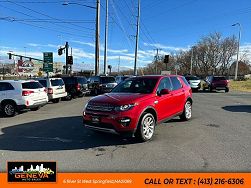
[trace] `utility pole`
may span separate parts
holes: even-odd
[[[163,49],[157,48],[153,50],[156,50],[155,61],[155,73],[158,74],[158,73],[157,70],[158,72],[157,68],[157,64],[159,60],[159,51]]]
[[[100,37],[100,0],[97,0],[96,11],[96,34],[95,49],[95,75],[96,77],[99,73],[99,45],[100,41],[99,43],[100,39],[99,41]]]
[[[190,75],[192,75],[193,61],[193,48],[192,46],[191,53],[191,57],[190,64],[191,62],[190,67]]]
[[[120,56],[119,56],[118,69],[118,75],[120,72]]]
[[[107,62],[107,48],[108,38],[107,40],[108,36],[108,0],[106,0],[106,14],[105,29],[105,42],[104,57],[104,74],[106,74]]]
[[[138,46],[139,31],[140,17],[140,0],[138,0],[138,11],[137,20],[137,24],[136,39],[135,54],[134,70],[134,74],[136,77],[137,73],[137,60]]]
[[[69,46],[67,41],[65,46],[66,50],[66,74],[68,74],[68,50]]]
[[[239,56],[239,51],[241,36],[241,24],[240,23],[236,23],[236,24],[231,25],[234,26],[238,25],[239,27],[238,41],[237,52],[236,66],[235,69],[235,75],[234,79],[237,80],[238,78],[238,70]]]

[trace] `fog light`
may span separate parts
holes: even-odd
[[[124,118],[120,120],[121,125],[125,127],[129,126],[131,121],[131,119],[129,118]]]

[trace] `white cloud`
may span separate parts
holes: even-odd
[[[190,48],[188,47],[184,47],[186,48],[182,47],[168,46],[158,43],[152,44],[148,43],[144,43],[143,42],[144,46],[153,47],[157,48],[164,49],[172,51],[186,51]]]
[[[35,47],[39,47],[37,48],[43,47],[48,48],[46,47],[53,48],[58,48],[59,46],[60,45],[50,44],[43,44],[31,43],[27,43],[28,46]]]
[[[71,42],[83,45],[86,45],[94,48],[95,47],[95,43],[85,42],[75,40],[71,40]]]

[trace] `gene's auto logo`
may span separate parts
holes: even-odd
[[[56,162],[41,162],[35,161],[37,162],[9,162],[7,163],[8,175],[8,182],[56,182]]]

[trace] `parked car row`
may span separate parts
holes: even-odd
[[[185,75],[186,80],[187,80],[191,87],[194,91],[197,91],[202,88],[203,91],[209,90],[211,92],[214,90],[224,90],[225,92],[229,92],[229,81],[225,78],[227,77],[221,76],[207,76],[204,81],[204,83],[201,83],[201,79],[195,76],[191,75],[187,75],[186,77]]]
[[[17,112],[25,109],[36,110],[43,106],[50,101],[54,103],[58,103],[61,99],[70,100],[73,98],[82,97],[91,93],[95,95],[110,92],[117,84],[115,77],[109,76],[93,76],[89,78],[88,82],[85,76],[59,76],[61,77],[49,78],[36,78],[33,80],[8,80],[0,81],[0,110],[4,115],[9,117],[14,116]],[[121,81],[125,79],[121,77]]]
[[[80,97],[90,93],[87,83],[87,79],[85,77],[69,76],[64,76],[60,78],[36,78],[33,80],[6,80],[0,81],[0,110],[5,116],[9,117],[14,116],[17,112],[25,109],[36,110],[45,105],[50,101],[54,103],[58,103],[61,99],[70,100],[73,98]]]

